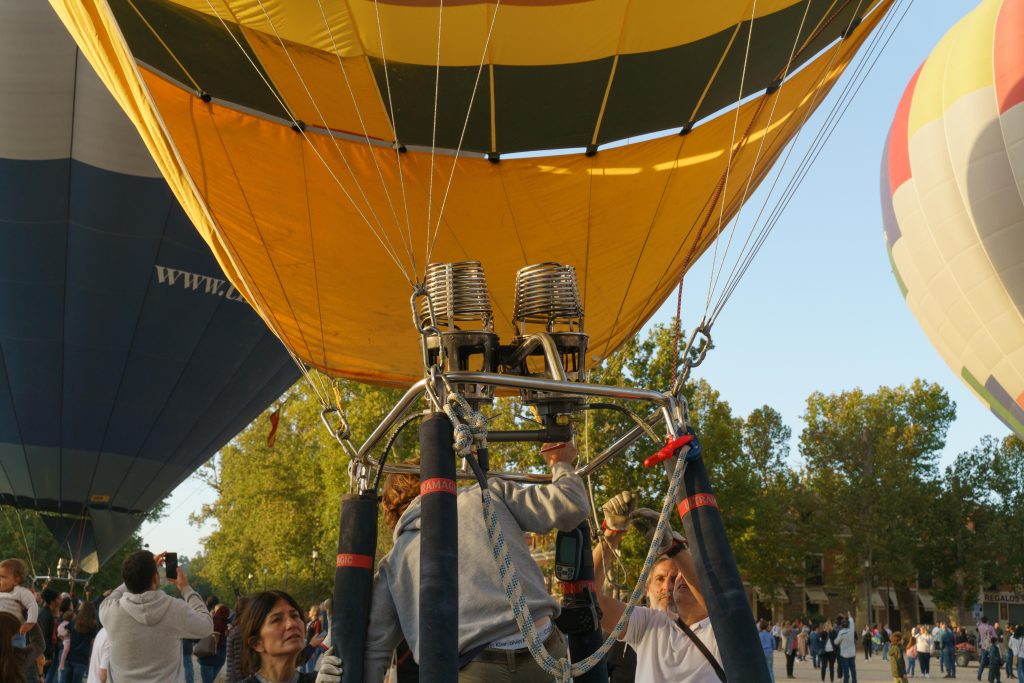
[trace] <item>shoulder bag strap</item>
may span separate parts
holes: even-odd
[[[708,661],[714,670],[717,676],[722,683],[726,683],[726,676],[722,667],[703,642],[696,635],[689,626],[684,623],[681,618],[676,620],[677,624],[700,651]]]

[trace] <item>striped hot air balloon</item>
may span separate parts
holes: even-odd
[[[897,282],[917,320],[948,365],[1015,433],[1024,437],[1024,0],[984,0],[946,34],[912,79],[901,100],[892,125],[882,167],[882,198],[886,241]]]
[[[67,26],[145,138],[159,166],[229,276],[279,336],[305,363],[330,374],[378,383],[414,382],[424,372],[408,306],[412,281],[424,277],[426,262],[481,261],[486,270],[498,334],[512,334],[514,277],[519,268],[548,260],[573,265],[579,276],[592,362],[606,356],[641,328],[675,287],[683,271],[709,246],[819,104],[892,5],[891,0],[805,0],[686,2],[679,0],[364,0],[330,3],[312,0],[51,0]]]

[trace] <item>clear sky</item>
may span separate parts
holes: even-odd
[[[969,392],[934,350],[906,306],[891,273],[883,238],[879,198],[879,173],[883,146],[897,102],[914,72],[948,28],[977,4],[960,0],[915,0],[906,16],[713,329],[716,347],[694,375],[709,380],[740,416],[766,403],[779,410],[794,432],[793,457],[806,398],[812,391],[837,392],[858,387],[870,392],[881,385],[908,383],[918,377],[943,384],[957,405],[957,419],[949,433],[943,462],[976,444],[984,434],[1005,435],[1009,430]],[[213,499],[212,491],[193,477],[181,485],[170,498],[166,520],[142,528],[143,537],[155,549],[194,555],[208,530],[188,526],[187,515]],[[687,275],[683,304],[683,323],[690,329],[703,315],[711,269],[711,251]],[[736,239],[742,242],[765,197],[763,191],[752,196],[740,221]],[[830,101],[805,126],[805,140],[817,132]],[[674,295],[653,320],[666,323],[676,310]],[[735,259],[735,252],[726,259],[727,272]],[[790,165],[800,161],[797,151]]]

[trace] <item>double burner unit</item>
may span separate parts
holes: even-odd
[[[494,331],[494,314],[484,270],[478,261],[429,265],[424,288],[427,295],[420,298],[416,314],[420,329],[425,331],[423,338],[425,359],[428,366],[438,366],[444,373],[479,372],[548,379],[560,382],[584,382],[588,336],[584,332],[584,312],[574,267],[555,263],[541,263],[523,268],[516,274],[513,316],[514,337],[504,345]],[[533,406],[546,426],[568,433],[568,414],[578,407],[581,399],[538,389],[520,389],[524,403]],[[490,404],[494,396],[494,385],[472,382],[456,382],[452,385],[475,407]],[[498,433],[489,435],[490,441],[533,440],[530,432]]]

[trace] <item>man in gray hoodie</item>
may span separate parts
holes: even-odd
[[[110,668],[113,683],[185,683],[181,652],[181,639],[201,639],[213,633],[213,622],[201,596],[190,587],[185,572],[179,567],[173,583],[178,587],[183,599],[174,598],[158,589],[160,581],[157,567],[164,557],[163,553],[155,557],[148,551],[139,551],[127,557],[122,568],[123,583],[104,600],[99,609],[100,620],[108,633],[111,645]]]
[[[496,680],[535,681],[552,680],[534,662],[520,633],[507,600],[489,542],[478,485],[460,489],[457,502],[459,526],[459,590],[458,631],[460,655],[477,652],[477,658],[461,670],[460,681]],[[556,528],[567,532],[577,527],[586,517],[590,508],[584,484],[572,467],[577,451],[571,443],[545,446],[541,451],[552,473],[551,484],[523,486],[492,478],[488,485],[527,603],[548,651],[557,658],[566,655],[565,639],[552,621],[561,612],[558,602],[548,594],[543,577],[527,547],[523,532],[547,533]],[[390,475],[383,488],[382,505],[385,521],[394,528],[394,548],[381,560],[374,581],[364,669],[364,681],[382,682],[396,646],[405,638],[415,660],[419,662],[419,578],[420,520],[419,477],[409,475]],[[493,677],[491,667],[499,667],[503,674]]]

